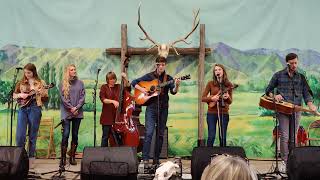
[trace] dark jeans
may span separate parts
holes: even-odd
[[[212,148],[215,140],[216,131],[216,127],[218,120],[218,114],[210,113],[208,113],[207,116],[208,134],[207,146]],[[220,146],[226,146],[226,142],[227,128],[229,120],[229,114],[224,114],[221,116],[222,124],[222,141],[220,136],[219,138],[220,142]],[[219,132],[219,128],[218,126],[218,130]]]
[[[102,136],[101,143],[101,147],[108,147],[108,144],[109,134],[111,130],[112,126],[110,125],[102,125]]]
[[[152,105],[147,106],[145,116],[145,135],[143,147],[143,160],[149,160],[149,156],[151,145],[153,135],[155,128],[156,123],[158,118],[157,114],[158,110],[156,105],[150,104]],[[161,152],[161,148],[163,143],[164,131],[165,131],[168,114],[168,107],[164,107],[160,109],[159,124],[159,139],[158,144],[157,151],[155,156],[158,161]]]
[[[67,148],[68,144],[68,140],[70,132],[70,127],[72,123],[72,143],[77,145],[78,143],[78,135],[79,127],[81,122],[81,118],[73,118],[71,119],[67,119],[63,124],[64,131],[63,134],[62,141],[62,145],[66,146]]]
[[[16,134],[16,145],[21,147],[25,147],[26,135],[27,125],[28,127],[28,133],[29,141],[28,154],[30,158],[35,157],[36,143],[39,127],[42,114],[41,110],[42,110],[40,106],[35,105],[35,101],[32,105],[25,107],[20,108],[18,111],[18,116]]]

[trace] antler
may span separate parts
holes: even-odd
[[[200,18],[197,22],[197,20],[199,13],[200,9],[199,9],[195,12],[194,10],[193,13],[194,18],[192,28],[190,32],[185,36],[171,43],[169,43],[169,47],[172,47],[177,55],[179,55],[179,54],[174,46],[175,44],[179,42],[183,42],[187,44],[191,44],[186,41],[189,36],[196,30],[200,22]]]
[[[138,14],[138,25],[145,35],[145,38],[141,38],[141,36],[139,39],[144,41],[145,40],[149,40],[153,45],[147,50],[149,50],[155,47],[159,47],[159,43],[156,42],[152,39],[151,38],[147,33],[142,26],[140,22],[140,12],[141,2],[139,3]]]

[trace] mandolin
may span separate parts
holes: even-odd
[[[17,102],[19,105],[19,107],[23,107],[28,106],[31,102],[33,98],[34,100],[36,93],[36,91],[35,90],[32,90],[28,93],[28,97],[24,99],[22,98],[17,98]],[[55,85],[56,84],[52,83],[48,85],[43,85],[44,90],[45,89],[49,89],[54,87]],[[44,102],[48,100],[48,97],[43,97],[40,99]]]
[[[259,106],[269,110],[271,110],[285,114],[290,115],[294,112],[299,112],[299,111],[312,113],[318,116],[320,115],[319,112],[315,112],[309,109],[304,108],[301,106],[295,105],[291,103],[283,101],[276,101],[274,102],[273,98],[265,95],[261,97],[260,98]]]
[[[221,92],[219,91],[218,95],[220,92],[220,96],[221,95],[229,91],[230,90],[238,88],[239,85],[237,84],[233,84],[231,87],[225,88],[223,92]],[[211,108],[215,106],[216,102],[210,102],[207,104],[209,105],[207,106]],[[215,95],[211,95],[210,97],[214,96]]]
[[[151,81],[142,81],[137,84],[143,88],[147,89],[148,93],[149,94],[145,94],[139,90],[135,88],[134,93],[134,97],[136,104],[141,105],[145,104],[151,97],[157,96],[162,87],[166,87],[165,86],[175,82],[175,79],[168,81],[164,82],[159,84],[157,79],[155,79]],[[190,74],[177,78],[176,79],[185,80],[190,79]]]

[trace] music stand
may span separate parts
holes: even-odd
[[[277,116],[278,114],[276,102],[275,97],[275,93],[273,93],[272,102],[273,100],[274,110],[274,117],[276,124],[276,132],[275,149],[275,165],[274,169],[267,173],[261,174],[260,173],[259,177],[267,178],[265,179],[272,178],[277,178],[277,175],[281,177],[281,179],[286,178],[288,177],[283,175],[286,175],[286,173],[280,171],[279,168],[278,150],[278,143],[279,125],[279,120]],[[273,167],[273,163],[271,167],[270,169],[274,168]]]
[[[59,169],[57,170],[41,173],[40,174],[42,175],[54,173],[56,173],[51,176],[51,179],[57,178],[61,179],[59,178],[65,177],[61,175],[63,174],[61,173],[65,172],[76,173],[74,174],[80,175],[80,172],[79,171],[75,171],[67,170],[66,171],[65,166],[62,160],[62,152],[60,152],[60,156]],[[62,137],[63,139],[64,129],[64,124],[66,120],[67,122],[67,119],[61,119],[60,123],[58,123],[55,127],[55,129],[61,125],[62,125],[61,131]],[[61,139],[60,148],[61,150],[62,148],[62,141]],[[66,159],[65,160],[66,162]]]

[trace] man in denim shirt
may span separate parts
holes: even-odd
[[[169,100],[169,94],[168,96],[169,89],[171,94],[175,95],[177,93],[179,86],[181,80],[177,79],[175,81],[162,88],[160,92],[154,94],[153,97],[148,100],[145,105],[147,105],[146,109],[145,118],[145,137],[143,147],[143,157],[144,162],[148,162],[149,158],[150,148],[153,134],[158,117],[159,117],[159,122],[158,126],[159,130],[159,136],[158,147],[155,148],[156,153],[155,156],[156,163],[159,163],[159,158],[163,141],[164,131],[165,131],[168,114]],[[138,85],[138,83],[142,81],[151,81],[158,78],[160,84],[161,82],[173,80],[173,78],[165,72],[166,64],[166,58],[162,57],[158,57],[156,60],[156,70],[145,75],[139,78],[132,81],[131,85],[145,94],[148,94],[148,90]],[[159,103],[157,96],[159,93]],[[158,104],[159,106],[159,116],[158,113]]]
[[[265,91],[267,95],[273,97],[273,91],[275,88],[275,95],[274,97],[276,101],[284,101],[292,103],[301,107],[303,98],[310,110],[316,112],[317,110],[316,106],[312,102],[312,98],[311,91],[306,81],[305,77],[301,73],[297,72],[298,64],[298,56],[293,53],[289,53],[286,57],[286,62],[288,66],[284,69],[274,74],[268,86]],[[293,112],[293,114],[289,115],[281,113],[277,113],[277,119],[279,120],[280,140],[280,146],[281,156],[286,166],[289,152],[289,146],[291,151],[294,146],[294,138],[296,133],[299,126],[299,122],[301,117],[301,112]],[[288,142],[290,143],[288,147]],[[289,132],[291,133],[289,136]],[[291,131],[288,130],[291,129]]]

